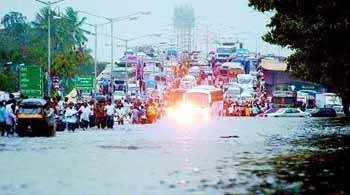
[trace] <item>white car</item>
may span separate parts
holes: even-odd
[[[309,114],[304,112],[299,109],[293,108],[282,108],[280,109],[276,112],[265,115],[268,117],[304,117],[309,116]]]

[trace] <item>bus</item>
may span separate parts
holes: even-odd
[[[127,84],[136,82],[136,68],[134,67],[127,67],[127,68],[117,66],[119,67],[114,67],[113,72],[113,77],[116,88],[115,90],[119,90],[126,91],[127,87]],[[125,82],[126,80],[127,78],[127,82]]]
[[[195,118],[197,117],[201,117],[208,118],[218,116],[222,116],[224,112],[224,107],[223,109],[224,103],[224,94],[222,90],[218,88],[216,88],[212,86],[199,86],[197,87],[189,90],[184,94],[183,99],[183,103],[185,107],[188,114]]]
[[[296,106],[297,100],[297,96],[296,92],[292,91],[275,91],[273,92],[272,101],[271,99],[273,108],[293,108]]]
[[[122,67],[114,67],[113,72],[113,78],[116,80],[121,81],[119,80],[125,81],[126,77],[128,80],[130,82],[134,82],[136,79],[136,68],[134,67],[126,67],[128,68]],[[127,73],[127,78],[126,76],[126,71]]]

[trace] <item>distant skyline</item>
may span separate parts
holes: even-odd
[[[219,0],[208,2],[201,0],[150,0],[146,1],[140,0],[66,0],[52,7],[57,11],[63,12],[66,7],[72,7],[76,10],[80,10],[108,17],[116,17],[123,16],[140,11],[150,11],[150,15],[141,17],[135,21],[127,21],[117,22],[114,29],[115,36],[128,39],[142,35],[159,33],[164,35],[159,38],[149,38],[140,40],[130,43],[130,46],[149,44],[157,44],[161,42],[170,40],[167,34],[171,33],[173,13],[175,6],[185,4],[193,7],[197,19],[198,31],[202,32],[207,23],[209,27],[209,31],[221,36],[237,38],[237,32],[239,37],[243,41],[246,48],[252,51],[256,50],[256,40],[258,40],[258,51],[264,54],[273,53],[277,55],[288,55],[291,51],[265,43],[261,40],[261,36],[268,31],[266,26],[269,22],[269,15],[260,13],[254,10],[248,6],[248,0]],[[34,0],[0,0],[0,17],[11,11],[15,11],[23,13],[30,21],[34,20],[36,14],[44,5]],[[106,37],[98,36],[98,61],[110,61],[110,50],[107,44],[111,41]],[[87,22],[92,23],[103,23],[107,21],[81,14],[79,15],[87,17]],[[94,37],[89,35],[87,46],[94,50]],[[110,34],[110,29],[108,25],[99,29],[99,33]],[[124,49],[120,48],[114,53],[120,57]],[[92,27],[86,26],[85,29],[93,31]],[[119,45],[124,43],[117,42]],[[198,48],[201,49],[205,51],[205,48]]]

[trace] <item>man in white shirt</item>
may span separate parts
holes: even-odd
[[[116,111],[114,105],[112,105],[110,101],[109,101],[105,108],[106,113],[107,117],[107,128],[113,129],[114,121],[114,116]]]
[[[89,122],[90,109],[87,104],[87,103],[84,102],[82,106],[80,107],[79,112],[81,113],[80,117],[81,121],[81,126],[84,131],[88,128]]]
[[[74,107],[74,105],[71,101],[71,103],[69,103],[69,106],[66,111],[65,115],[66,121],[68,124],[68,131],[72,131],[74,132],[76,127],[77,121],[77,112]]]

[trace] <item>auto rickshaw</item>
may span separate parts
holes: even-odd
[[[56,132],[55,116],[54,111],[50,113],[44,108],[48,106],[47,101],[43,99],[25,99],[20,103],[17,115],[16,133],[21,137],[26,136],[46,136],[48,137],[55,136]]]

